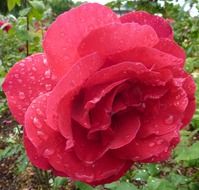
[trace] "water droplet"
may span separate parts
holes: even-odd
[[[163,143],[163,140],[161,139],[157,141],[158,146],[159,145]]]
[[[36,67],[33,66],[32,69],[33,71],[37,71]]]
[[[20,83],[24,82],[20,79],[16,80]]]
[[[44,113],[38,108],[37,107],[36,111],[38,115],[42,115]]]
[[[53,149],[45,149],[45,151],[43,153],[44,157],[47,157],[53,154],[54,154],[55,150]]]
[[[37,131],[37,135],[42,139],[46,141],[48,138],[48,136],[46,135],[44,135],[46,134],[41,131]]]
[[[47,91],[50,91],[52,89],[52,85],[50,84],[46,84],[45,87]]]
[[[139,160],[141,158],[138,156],[136,156],[132,159],[135,161]]]
[[[41,123],[37,117],[34,117],[33,119],[33,123],[37,128],[41,129],[42,128],[42,124]]]
[[[46,72],[45,70],[44,76],[45,74],[45,78],[50,78],[51,76],[51,72],[52,71],[48,70]]]
[[[15,78],[19,78],[19,74],[15,73],[17,74],[14,74]]]
[[[154,147],[155,143],[154,142],[150,142],[152,143],[149,143],[149,147]]]
[[[19,99],[25,99],[25,94],[23,92],[19,92]]]
[[[174,120],[174,117],[171,115],[169,115],[165,120],[165,124],[172,124]]]
[[[31,81],[32,80],[35,80],[35,77],[34,76],[30,76]]]
[[[47,65],[47,59],[45,57],[43,60],[44,65]]]

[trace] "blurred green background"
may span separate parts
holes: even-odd
[[[199,95],[197,89],[197,109],[192,121],[186,129],[181,132],[181,142],[173,152],[172,157],[166,162],[154,164],[135,164],[132,169],[123,177],[119,181],[94,188],[80,182],[73,182],[69,179],[54,176],[49,172],[42,171],[32,166],[28,161],[25,154],[22,141],[22,127],[15,122],[10,113],[7,106],[5,96],[0,88],[0,186],[0,190],[59,190],[105,190],[103,189],[112,190],[199,190]],[[0,83],[2,83],[6,74],[15,62],[33,53],[42,51],[41,43],[44,34],[50,23],[61,13],[82,3],[69,0],[0,0],[0,21],[5,21],[0,26]],[[199,90],[199,15],[191,16],[190,14],[192,10],[199,11],[199,0],[187,0],[180,3],[176,0],[116,0],[106,4],[119,14],[134,10],[144,10],[164,17],[168,19],[175,31],[175,40],[186,50],[187,58],[185,69],[193,75]]]

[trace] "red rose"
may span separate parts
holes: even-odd
[[[0,28],[3,30],[7,32],[12,28],[11,24],[7,23],[3,21],[0,21]]]
[[[79,180],[95,185],[110,182],[118,179],[135,161],[147,163],[161,161],[168,158],[172,149],[179,141],[179,130],[188,124],[195,112],[195,85],[191,76],[184,71],[185,53],[173,40],[173,32],[167,21],[160,17],[154,16],[144,12],[133,12],[118,18],[109,8],[96,4],[84,4],[59,16],[53,24],[49,27],[43,43],[44,53],[33,55],[15,64],[8,74],[3,85],[10,109],[17,121],[24,126],[24,140],[27,153],[30,160],[36,167],[53,170],[55,175],[68,176],[75,180]]]

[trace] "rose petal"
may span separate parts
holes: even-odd
[[[194,95],[196,91],[196,85],[191,75],[188,75],[183,82],[183,89],[186,91],[187,95],[190,99],[195,97],[194,96]]]
[[[137,135],[140,138],[145,138],[151,135],[155,135],[159,136],[160,135],[164,135],[175,130],[179,130],[182,125],[181,121],[179,120],[181,119],[180,117],[176,118],[176,115],[170,114],[166,112],[166,110],[163,111],[160,109],[158,114],[148,113],[149,117],[143,117],[142,120],[140,129]],[[147,113],[146,114],[147,116]]]
[[[150,69],[155,70],[161,69],[167,67],[177,67],[183,68],[184,60],[180,58],[178,58],[172,55],[159,50],[154,48],[142,47],[136,47],[136,48],[121,52],[122,53],[117,53],[108,57],[110,58],[105,62],[107,62],[107,66],[120,63],[123,62],[139,62],[143,64],[146,67]]]
[[[89,88],[92,86],[99,85],[97,84],[111,83],[122,80],[130,78],[135,78],[141,74],[144,73],[146,73],[148,70],[144,65],[140,63],[130,62],[124,62],[116,65],[112,65],[111,67],[104,68],[99,71],[98,71],[91,76],[85,84],[86,89],[87,88]]]
[[[159,41],[159,43],[155,45],[155,48],[159,49],[159,50],[172,55],[176,57],[181,58],[184,62],[186,58],[186,54],[183,48],[182,48],[174,41],[170,39],[165,38],[161,38]]]
[[[54,156],[50,158],[50,164],[58,170],[62,172],[70,175],[73,180],[79,180],[94,185],[100,184],[107,181],[108,182],[112,182],[116,177],[121,176],[125,173],[127,169],[129,169],[132,164],[132,162],[130,161],[126,161],[115,158],[109,153],[106,154],[100,159],[94,163],[85,163],[80,161],[77,157],[73,151],[63,151],[62,148],[58,147],[57,152]]]
[[[47,55],[48,61],[54,73],[59,77],[63,76],[70,68],[76,61],[78,57],[77,48],[82,39],[91,31],[97,28],[101,27],[110,23],[119,23],[120,21],[115,13],[110,9],[106,7],[96,3],[87,3],[75,8],[71,9],[70,11],[66,12],[59,16],[56,20],[49,28],[46,33],[43,44],[44,49]]]
[[[171,27],[167,21],[163,18],[158,16],[153,15],[143,11],[137,11],[135,12],[131,12],[124,15],[120,17],[121,22],[124,23],[134,22],[138,23],[142,25],[150,25],[156,32],[158,36],[158,37],[163,38],[169,38],[173,39],[173,32]]]
[[[196,110],[196,100],[194,99],[195,100],[190,100],[187,106],[185,112],[184,110],[184,114],[183,121],[182,119],[183,124],[182,128],[187,126],[191,120]]]
[[[50,94],[44,94],[35,99],[31,104],[28,109],[25,115],[25,125],[24,125],[26,132],[27,137],[36,148],[37,148],[38,154],[42,155],[45,157],[47,157],[54,153],[56,148],[60,144],[66,144],[66,140],[57,132],[51,129],[46,123],[46,114],[45,114],[47,102],[47,96]]]
[[[42,94],[48,92],[52,90],[56,83],[56,81],[53,77],[46,61],[45,55],[40,53],[41,54],[35,54],[24,59],[24,60],[20,61],[14,65],[7,75],[2,87],[7,97],[9,107],[13,115],[18,122],[22,124],[24,123],[24,115],[28,107],[32,101],[33,99]]]
[[[161,108],[164,109],[164,108],[171,112],[179,112],[183,113],[185,110],[187,106],[189,101],[187,95],[185,91],[182,87],[179,87],[173,86],[169,91],[161,100],[161,104],[165,106]]]
[[[47,121],[49,125],[50,126],[57,131],[58,127],[61,133],[65,138],[69,138],[71,135],[71,125],[70,127],[71,119],[71,103],[74,97],[79,91],[81,88],[83,84],[91,74],[98,70],[103,64],[103,62],[99,56],[95,53],[90,55],[89,55],[79,60],[71,69],[58,83],[55,88],[52,92],[48,99],[47,112]]]
[[[116,116],[112,118],[112,128],[114,133],[113,135],[113,139],[111,142],[110,149],[116,149],[120,148],[129,143],[134,139],[140,127],[140,120],[138,116],[133,112],[126,112],[128,113],[123,113]]]
[[[91,128],[90,124],[89,111],[93,108],[94,108],[97,103],[101,101],[101,99],[105,96],[112,90],[117,86],[125,81],[126,80],[122,80],[117,82],[109,84],[97,85],[91,88],[93,89],[84,89],[84,91],[79,93],[78,98],[77,96],[74,102],[73,101],[72,110],[72,118],[81,125],[87,128]],[[110,102],[112,100],[108,100],[110,104]]]
[[[25,130],[24,131],[24,137],[23,135],[24,140],[24,144],[26,152],[27,155],[31,163],[37,167],[41,169],[47,170],[52,168],[51,167],[46,158],[44,158],[37,153],[37,150],[31,142],[27,136]]]
[[[113,150],[114,155],[118,157],[119,158],[125,159],[129,159],[133,161],[142,161],[150,158],[154,156],[158,157],[163,151],[167,151],[173,139],[178,138],[179,138],[179,134],[175,131],[173,131],[171,132],[166,134],[158,137],[154,136],[151,136],[147,138],[143,139],[134,139],[132,142],[125,146],[119,149]]]
[[[137,47],[152,47],[157,44],[159,39],[158,38],[154,30],[149,26],[144,25],[144,26],[134,23],[122,24],[118,24],[114,23],[101,28],[91,31],[88,36],[83,39],[78,49],[80,56],[84,56],[91,53],[96,52],[97,52],[103,55],[109,55]]]
[[[88,138],[88,131],[84,128],[77,124],[78,123],[73,122],[73,135],[75,140],[75,144],[74,149],[78,158],[82,161],[86,163],[89,163],[94,162],[100,158],[106,153],[108,149],[108,144],[109,146],[111,138],[108,141],[106,140],[108,136],[107,132],[101,131],[95,134],[91,140],[91,135],[89,139]]]

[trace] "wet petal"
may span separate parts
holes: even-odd
[[[31,104],[28,109],[25,115],[25,123],[24,127],[26,132],[26,135],[29,140],[34,145],[36,149],[37,147],[38,154],[42,155],[45,157],[47,157],[51,155],[55,152],[57,146],[62,143],[66,144],[66,140],[57,132],[51,129],[46,123],[46,113],[45,115],[46,110],[47,98],[48,94],[44,94],[35,99]]]
[[[46,158],[44,158],[37,153],[37,150],[31,142],[27,136],[25,130],[24,131],[24,144],[26,152],[27,155],[31,163],[37,167],[41,169],[47,170],[52,168],[51,167]]]
[[[88,88],[92,86],[99,85],[97,84],[112,83],[121,80],[122,80],[130,78],[135,78],[141,74],[144,73],[146,73],[148,70],[144,65],[140,63],[130,62],[124,62],[119,64],[110,66],[111,67],[104,68],[97,72],[92,75],[85,84],[85,87]]]
[[[126,62],[124,61],[133,62],[139,62],[143,64],[146,67],[153,70],[156,70],[168,67],[177,67],[175,66],[182,68],[184,63],[184,60],[166,52],[161,51],[155,48],[143,47],[136,47],[136,48],[125,51],[111,55],[107,61],[107,66],[120,63],[121,62]]]
[[[183,48],[182,48],[174,41],[170,39],[165,38],[161,38],[158,44],[156,44],[155,48],[156,48],[164,52],[172,55],[176,57],[181,58],[184,62],[186,58],[186,54]]]
[[[80,56],[84,56],[93,52],[97,52],[103,55],[108,55],[123,51],[137,47],[152,47],[157,44],[159,39],[158,38],[154,30],[149,26],[142,26],[138,24],[134,23],[130,23],[132,24],[111,24],[106,26],[102,28],[97,29],[91,32],[88,36],[83,39],[78,49]]]
[[[161,104],[164,105],[165,109],[169,110],[171,112],[179,112],[183,113],[185,110],[187,106],[189,101],[187,95],[185,91],[182,87],[179,87],[173,86],[169,91],[161,100]]]
[[[48,123],[53,129],[58,130],[58,129],[65,138],[69,138],[71,135],[71,125],[70,127],[71,119],[71,104],[73,100],[75,95],[78,94],[84,82],[89,78],[91,74],[98,70],[103,64],[103,62],[99,56],[95,53],[90,55],[89,55],[79,60],[71,69],[58,83],[55,88],[52,92],[48,99],[47,112],[47,121]]]
[[[107,132],[101,131],[92,136],[92,140],[91,137],[88,139],[88,132],[87,130],[76,123],[73,122],[73,134],[75,141],[74,149],[78,158],[82,161],[86,163],[90,163],[94,162],[100,158],[107,152],[109,143],[110,144],[111,139],[107,141],[106,135],[108,137],[109,134],[105,133]]]
[[[69,175],[74,180],[79,180],[90,184],[95,185],[101,184],[105,182],[111,182],[117,178],[115,177],[119,177],[123,175],[126,171],[128,169],[131,167],[132,163],[131,161],[127,161],[118,159],[113,157],[110,153],[105,154],[103,157],[94,163],[85,163],[79,160],[78,158],[73,151],[63,151],[63,149],[59,147],[54,157],[51,157],[50,160],[51,165],[57,170],[67,174],[66,176]]]
[[[22,124],[24,123],[24,115],[28,107],[34,98],[40,95],[52,90],[56,83],[56,79],[52,75],[46,60],[45,55],[40,53],[41,54],[35,54],[24,59],[15,64],[12,68],[7,75],[2,87],[7,97],[9,107],[13,115],[18,122]]]
[[[135,12],[131,12],[124,15],[120,17],[121,22],[124,23],[129,23],[134,22],[138,23],[142,25],[150,25],[156,32],[158,36],[158,37],[163,38],[173,38],[173,33],[172,28],[169,24],[164,18],[157,16],[151,14],[143,11],[137,11]]]
[[[184,112],[184,116],[182,122],[183,122],[183,126],[181,127],[186,127],[188,125],[192,118],[196,110],[196,100],[194,99],[192,100],[190,100],[187,106],[185,111]]]
[[[54,73],[59,77],[63,76],[77,60],[79,56],[78,55],[77,48],[82,39],[91,31],[97,28],[102,27],[110,23],[119,23],[120,21],[115,13],[110,9],[106,7],[96,3],[87,3],[75,8],[71,9],[71,10],[60,15],[56,20],[49,28],[45,36],[43,46],[46,53],[48,61]]]
[[[113,135],[113,139],[111,142],[110,149],[115,149],[120,148],[129,143],[134,139],[140,127],[140,120],[138,116],[133,112],[128,112],[126,113],[120,114],[116,116],[113,118],[112,123]]]
[[[173,139],[179,138],[179,135],[177,131],[173,131],[169,133],[158,137],[154,136],[151,136],[147,138],[141,139],[136,139],[127,145],[119,149],[117,149],[113,151],[115,156],[116,156],[119,158],[127,159],[131,159],[133,161],[137,161],[141,162],[142,161],[150,158],[154,156],[158,157],[163,151],[167,151]]]

